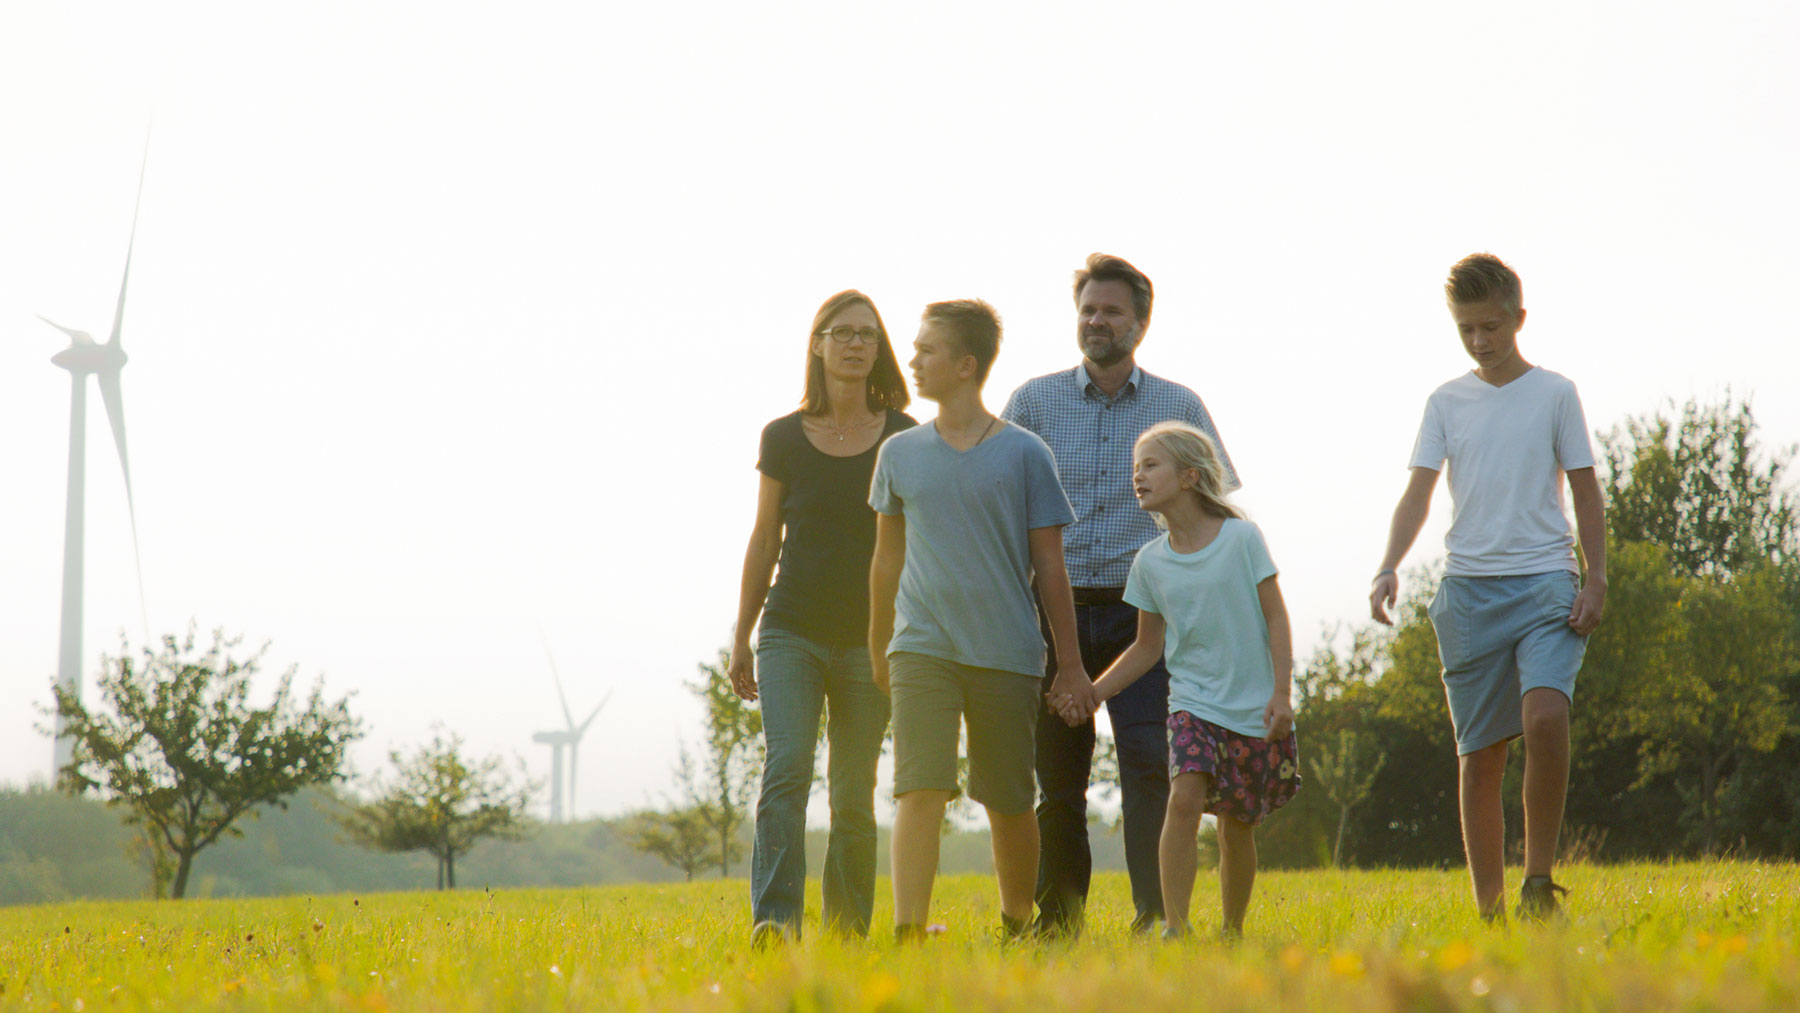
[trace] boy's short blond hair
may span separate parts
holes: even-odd
[[[1517,273],[1499,258],[1489,253],[1470,254],[1453,265],[1445,284],[1446,300],[1452,304],[1464,304],[1486,301],[1496,301],[1509,312],[1516,313],[1522,306],[1522,283]]]

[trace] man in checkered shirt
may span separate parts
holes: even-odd
[[[1133,487],[1133,446],[1139,434],[1158,422],[1173,419],[1196,424],[1219,445],[1230,488],[1238,488],[1238,478],[1206,408],[1194,391],[1139,369],[1133,356],[1150,322],[1154,290],[1148,278],[1122,258],[1096,253],[1074,275],[1078,343],[1084,358],[1075,368],[1028,380],[1012,394],[1001,416],[1038,434],[1053,450],[1061,482],[1078,517],[1064,532],[1065,559],[1075,597],[1080,645],[1087,673],[1099,674],[1135,639],[1138,610],[1123,601],[1123,588],[1136,552],[1160,532],[1151,515],[1137,507]],[[1056,935],[1079,934],[1093,865],[1087,834],[1087,792],[1096,737],[1093,719],[1071,728],[1047,708],[1040,714],[1036,742],[1040,852],[1037,892],[1039,932]],[[1163,912],[1157,849],[1169,791],[1166,727],[1169,674],[1160,660],[1150,672],[1107,703],[1118,753],[1126,856],[1136,913],[1132,929],[1147,932]],[[1044,685],[1047,692],[1058,665],[1052,645]]]

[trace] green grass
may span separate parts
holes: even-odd
[[[1128,889],[1122,874],[1097,876],[1087,935],[1079,943],[999,946],[990,930],[999,920],[991,877],[961,876],[940,881],[933,913],[949,930],[921,946],[896,950],[879,930],[874,942],[842,944],[816,938],[767,954],[747,950],[747,890],[741,881],[578,889],[169,902],[89,902],[0,909],[0,1009],[601,1009],[772,1010],[1057,1008],[1255,1010],[1279,1009],[1765,1009],[1800,1005],[1800,866],[1723,862],[1567,868],[1559,877],[1571,888],[1569,922],[1548,928],[1488,928],[1476,920],[1461,871],[1272,872],[1260,876],[1245,939],[1234,947],[1207,940],[1170,945],[1128,936]],[[1195,898],[1196,924],[1217,922],[1217,886],[1204,878]],[[890,921],[885,902],[877,906],[878,927]]]

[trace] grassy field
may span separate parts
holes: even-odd
[[[1569,922],[1548,928],[1489,928],[1473,917],[1462,872],[1401,871],[1266,873],[1260,878],[1245,939],[1232,947],[1210,940],[1170,944],[1129,937],[1124,876],[1098,876],[1086,938],[1075,944],[998,945],[989,929],[999,921],[991,878],[964,876],[940,881],[933,916],[949,928],[922,946],[896,950],[886,937],[850,945],[817,938],[768,954],[747,950],[747,891],[742,881],[581,889],[170,902],[97,902],[0,909],[0,1009],[582,1009],[771,1010],[1077,1008],[1248,1010],[1307,1008],[1340,1010],[1777,1009],[1800,1006],[1800,866],[1739,863],[1570,867],[1560,877],[1571,889]],[[1203,878],[1195,912],[1216,919],[1217,886]]]

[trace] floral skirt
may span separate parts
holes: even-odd
[[[1212,783],[1204,811],[1223,817],[1227,816],[1253,826],[1292,799],[1300,785],[1296,734],[1275,741],[1243,735],[1182,711],[1174,711],[1168,718],[1171,779],[1183,773],[1196,772],[1208,775]]]

